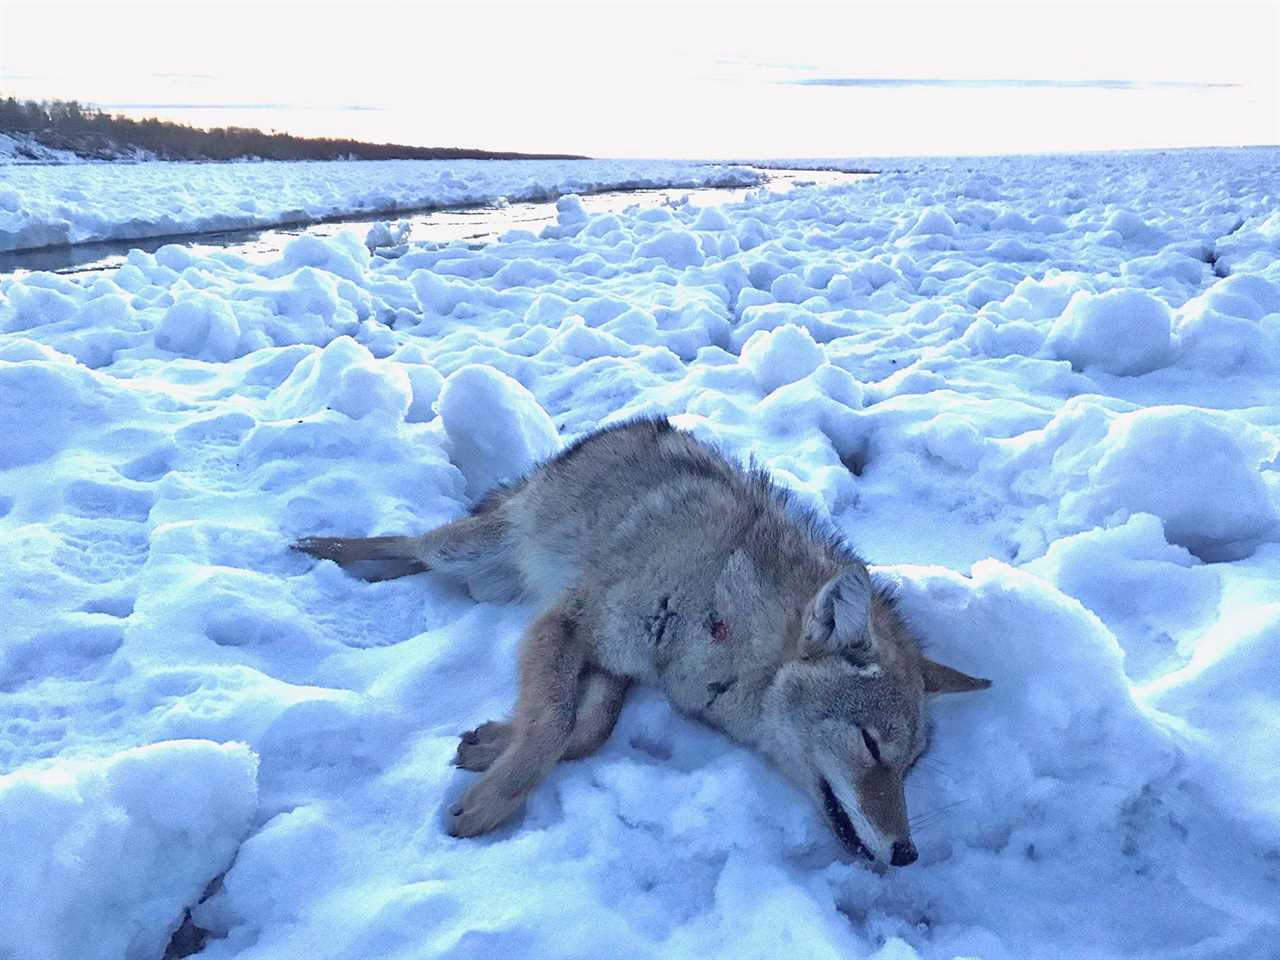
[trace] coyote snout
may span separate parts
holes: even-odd
[[[477,600],[532,599],[542,608],[521,644],[517,701],[510,721],[486,723],[462,735],[454,763],[482,774],[448,813],[448,831],[458,837],[489,832],[517,812],[530,792],[557,762],[588,755],[608,738],[632,680],[660,686],[677,707],[765,754],[810,796],[847,853],[902,867],[917,860],[905,802],[904,777],[928,744],[922,704],[929,694],[982,689],[990,684],[924,658],[886,590],[874,583],[862,560],[758,471],[746,472],[694,437],[660,419],[635,421],[589,435],[521,480],[484,496],[469,516],[418,537],[308,538],[294,547],[383,578],[430,570],[460,577]]]

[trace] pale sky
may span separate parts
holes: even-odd
[[[182,0],[151,4],[0,1],[0,90],[20,96],[72,98],[133,115],[155,115],[203,126],[236,125],[423,145],[579,153],[608,157],[803,157],[1006,152],[1280,143],[1280,19],[1274,6],[1022,2],[1015,5],[846,3],[824,7],[774,4],[640,5],[600,0],[576,5],[510,4],[211,3]]]

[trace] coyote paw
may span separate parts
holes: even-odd
[[[462,735],[453,762],[455,766],[468,771],[483,772],[487,770],[507,747],[511,740],[511,726],[507,723],[490,721]]]
[[[506,777],[490,775],[480,779],[467,790],[461,799],[450,809],[447,824],[448,833],[455,837],[473,837],[489,832],[517,812],[524,802],[528,791],[511,791]]]

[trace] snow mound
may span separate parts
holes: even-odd
[[[401,365],[376,360],[367,348],[348,337],[339,337],[299,362],[274,392],[274,413],[277,418],[304,418],[330,409],[357,421],[370,416],[394,420],[404,419],[414,400],[413,386],[409,375]]]
[[[1162,519],[1168,540],[1202,556],[1215,556],[1237,544],[1254,541],[1269,534],[1277,514],[1260,471],[1261,464],[1274,456],[1280,445],[1272,438],[1229,416],[1187,407],[1156,407],[1116,416],[1100,441],[1075,457],[1075,470],[1088,463],[1080,487],[1064,492],[1059,515],[1071,525],[1097,526],[1116,514],[1150,513]]]
[[[487,366],[467,365],[450,374],[445,380],[438,399],[438,413],[452,448],[451,458],[466,478],[468,495],[476,497],[504,482],[521,476],[537,463],[553,455],[560,448],[560,438],[554,422],[530,392],[516,380]]]
[[[0,901],[0,955],[28,960],[110,960],[161,957],[184,912],[229,865],[256,812],[256,757],[245,746],[192,740],[157,743],[94,761],[61,760],[49,766],[0,776],[0,884],[6,893]]]
[[[238,320],[226,301],[221,298],[198,292],[177,302],[166,311],[155,331],[155,343],[158,348],[187,356],[214,361],[231,360],[237,355],[241,332]]]
[[[684,230],[666,230],[637,247],[637,255],[643,258],[659,258],[672,267],[682,268],[702,265],[704,258],[696,238],[691,232]]]
[[[364,242],[366,246],[371,252],[380,248],[397,246],[406,242],[412,230],[412,225],[409,221],[402,220],[398,221],[380,221],[372,225],[367,232]]]
[[[761,330],[753,334],[742,347],[741,360],[752,372],[763,391],[770,393],[782,386],[804,378],[814,371],[824,360],[823,351],[807,330],[790,323],[769,331]]]
[[[906,236],[954,236],[956,232],[956,223],[945,210],[938,208],[931,208],[922,211],[914,223],[906,232]]]
[[[1094,367],[1115,375],[1128,376],[1149,373],[1171,360],[1171,311],[1162,301],[1140,290],[1115,289],[1096,295],[1081,290],[1072,297],[1061,316],[1051,325],[1045,345],[1050,355],[1070,361],[1076,370]]]

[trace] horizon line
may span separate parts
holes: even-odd
[[[1094,80],[989,78],[857,77],[807,77],[776,81],[779,85],[886,88],[913,87],[941,87],[986,88],[1009,87],[1061,89],[1108,89],[1121,90],[1154,88],[1189,89],[1238,88],[1244,84],[1232,82],[1189,81],[1179,80],[1134,80],[1100,79]]]

